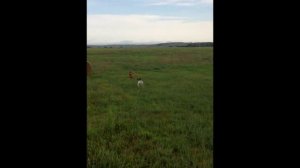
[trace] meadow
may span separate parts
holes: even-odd
[[[87,129],[88,168],[94,168],[153,168],[169,167],[176,168],[192,167],[205,168],[213,168],[213,47],[171,47],[169,48],[87,48],[87,59],[91,64],[93,68],[92,76],[87,77]],[[128,71],[136,72],[144,81],[144,88],[137,88],[137,79],[128,79]]]

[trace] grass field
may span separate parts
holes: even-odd
[[[176,167],[180,168],[187,167],[212,168],[213,164],[213,61],[213,48],[205,48],[192,47],[188,48],[87,48],[87,58],[93,67],[93,75],[87,79],[88,113],[88,168],[110,168],[134,167],[139,168],[154,167],[158,168],[167,167]],[[144,88],[137,88],[137,80],[130,80],[127,75],[130,70],[137,72],[144,82]]]

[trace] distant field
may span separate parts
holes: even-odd
[[[212,168],[213,164],[213,67],[213,48],[193,47],[187,48],[88,48],[88,61],[93,65],[93,76],[87,79],[88,88],[87,92],[88,100],[88,167],[92,168],[151,167],[161,168],[166,167],[175,167],[182,168],[187,167]],[[131,70],[138,73],[143,79],[145,87],[141,89],[137,89],[137,81],[128,79],[128,73]]]

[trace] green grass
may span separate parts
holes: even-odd
[[[101,48],[88,48],[88,59],[93,67],[93,75],[87,79],[88,88],[87,92],[88,100],[88,168],[109,168],[134,167],[138,168],[147,167],[176,167],[180,168],[187,167],[212,168],[213,158],[213,92],[212,88],[213,76],[213,48]],[[136,80],[130,80],[127,73],[131,70],[138,73],[144,81],[144,88],[138,89]]]

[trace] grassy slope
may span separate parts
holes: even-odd
[[[191,167],[212,168],[212,124],[213,120],[212,109],[212,67],[212,48],[142,48],[104,49],[90,48],[88,52],[88,58],[94,69],[94,75],[88,81],[88,167]],[[143,78],[145,87],[139,90],[136,85],[137,81],[128,79],[128,73],[131,69],[136,72]]]

